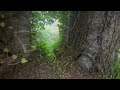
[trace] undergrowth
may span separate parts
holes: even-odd
[[[114,61],[112,65],[112,67],[111,71],[106,73],[104,76],[106,79],[120,79],[120,59],[119,54],[120,56],[120,51],[117,50],[117,52],[116,50],[117,54]]]
[[[62,52],[62,48],[60,48],[60,47],[64,33],[64,29],[65,30],[68,23],[68,12],[66,11],[34,11],[32,12],[31,21],[31,32],[35,32],[31,34],[31,43],[33,48],[35,48],[38,53],[45,59],[49,62],[53,64],[53,69],[57,71],[60,71],[61,70],[60,65],[60,63],[57,57],[55,56],[59,53]]]

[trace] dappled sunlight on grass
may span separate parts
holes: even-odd
[[[50,23],[50,21],[48,21],[49,19],[47,21],[47,16],[45,19],[41,20],[37,19],[39,20],[34,21],[34,20],[38,18],[39,17],[34,17],[33,22],[32,20],[31,23],[33,23],[34,27],[32,27],[32,30],[36,32],[37,33],[32,36],[33,40],[32,40],[33,42],[32,43],[35,48],[36,46],[38,51],[39,49],[42,53],[42,54],[46,56],[50,59],[55,59],[55,55],[53,51],[55,47],[59,44],[60,40],[59,31],[59,27],[58,27],[60,23],[59,22],[58,20],[52,17],[49,18],[53,21]],[[42,16],[43,18],[43,15]]]
[[[59,27],[57,26],[58,22],[56,20],[53,24],[49,25],[45,25],[45,30],[43,30],[41,31],[43,39],[43,41],[46,45],[45,44],[45,49],[48,53],[47,52],[48,55],[47,56],[51,57],[55,57],[54,52],[53,54],[53,50],[58,43],[59,39],[60,41],[59,32]],[[44,46],[43,45],[43,47],[44,47]]]
[[[58,22],[56,20],[53,24],[49,25],[45,25],[45,30],[41,31],[44,39],[45,39],[45,41],[49,46],[49,47],[55,43],[60,37],[59,36],[59,27],[57,26]]]
[[[61,51],[61,48],[59,47],[61,44],[62,38],[64,33],[63,33],[68,22],[68,12],[64,11],[32,11],[32,15],[30,19],[31,21],[31,31],[34,32],[36,32],[31,35],[31,41],[32,47],[36,47],[36,49],[39,53],[40,54],[44,57],[51,60],[55,60],[56,58],[56,57],[55,53],[57,52],[57,53]]]

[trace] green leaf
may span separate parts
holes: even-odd
[[[21,61],[22,64],[24,64],[28,62],[25,58],[22,58]]]
[[[12,56],[14,60],[17,59],[17,55],[13,54],[15,55]]]
[[[32,45],[34,46],[31,46],[32,49],[36,49],[36,46]]]
[[[117,50],[120,51],[120,49]]]
[[[9,51],[8,48],[4,48],[4,52],[8,52]]]
[[[5,27],[5,23],[3,22],[1,22],[0,25],[1,27]]]

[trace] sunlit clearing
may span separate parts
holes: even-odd
[[[67,12],[57,11],[34,11],[32,12],[31,21],[31,31],[35,33],[32,34],[32,40],[31,38],[32,46],[32,47],[36,47],[36,50],[41,53],[38,54],[42,54],[45,58],[47,55],[47,59],[54,60],[52,59],[56,59],[56,57],[54,53],[55,51],[55,53],[61,50],[59,47],[60,45],[60,43],[62,39],[60,35],[64,34],[63,33],[63,32],[59,34],[59,30],[60,31],[64,29],[66,24],[65,23],[67,23]],[[64,20],[64,24],[63,23]]]
[[[58,23],[59,25],[58,20],[55,21],[55,22],[50,25],[45,25],[44,28],[45,26],[45,30],[42,31],[42,35],[43,39],[46,44],[46,48],[45,48],[47,52],[47,56],[52,57],[50,58],[55,58],[55,55],[53,51],[54,47],[57,45],[60,38],[59,35],[59,30]]]
[[[49,45],[49,47],[56,42],[59,38],[59,30],[58,23],[59,25],[58,20],[56,20],[53,24],[49,25],[45,25],[45,30],[43,31],[42,32],[43,37],[47,39],[46,40],[45,42]]]
[[[54,53],[53,51],[58,44],[60,40],[59,31],[59,27],[58,27],[60,23],[59,24],[59,20],[58,20],[53,17],[49,16],[48,12],[42,12],[40,13],[34,12],[32,17],[31,20],[31,24],[33,25],[32,27],[32,31],[36,32],[37,33],[33,34],[32,39],[33,37],[32,42],[32,44],[35,48],[36,46],[38,51],[39,50],[41,55],[42,54],[45,56],[49,57],[49,59],[54,59],[56,58]],[[46,13],[45,14],[45,15],[42,14]]]

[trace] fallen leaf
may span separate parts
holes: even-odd
[[[21,61],[22,64],[29,62],[24,58],[22,58]]]

